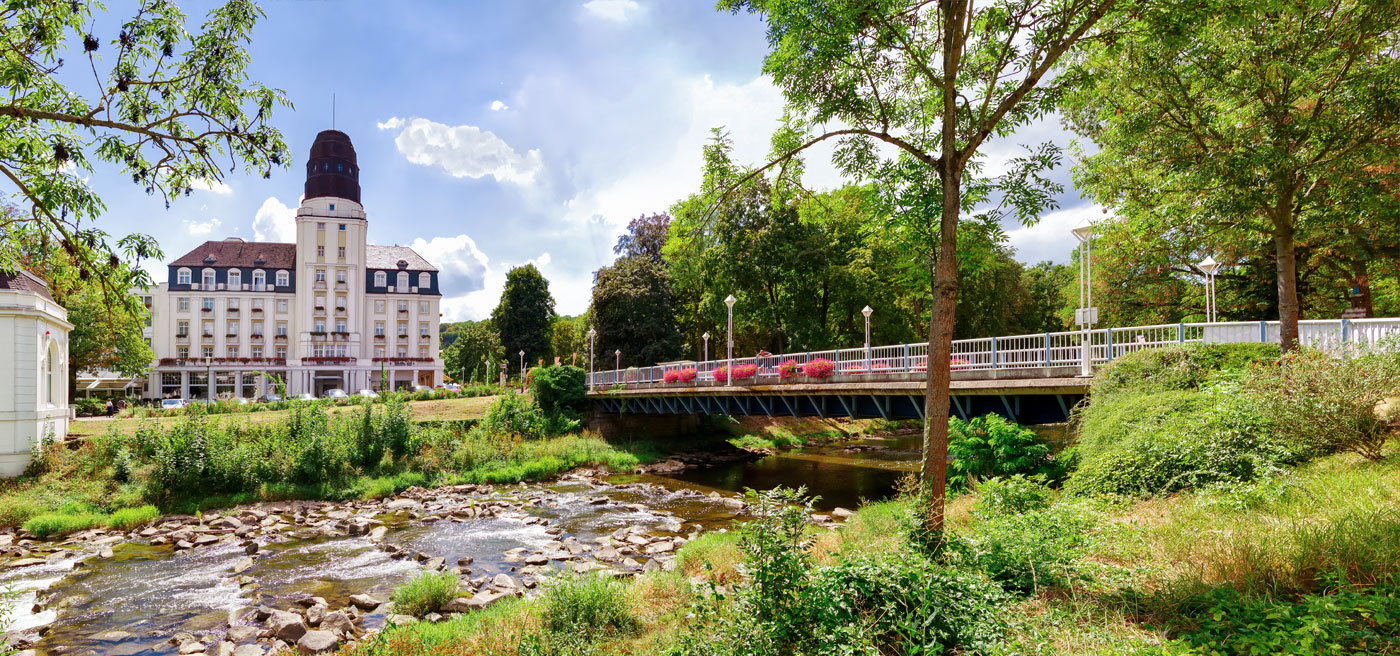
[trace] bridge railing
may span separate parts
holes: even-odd
[[[1086,356],[1090,365],[1102,364],[1136,351],[1184,343],[1218,343],[1281,342],[1278,321],[1179,323],[954,340],[950,365],[954,371],[966,371],[1084,366]],[[731,382],[740,384],[777,382],[783,362],[793,361],[800,367],[811,361],[824,358],[835,365],[833,377],[921,373],[928,369],[928,344],[916,343],[733,358],[734,369],[742,373],[746,365],[754,365],[754,374]],[[1334,350],[1345,345],[1372,345],[1400,333],[1400,318],[1373,318],[1367,319],[1307,320],[1299,322],[1299,341],[1309,347]],[[695,383],[713,384],[717,382],[716,370],[727,369],[732,362],[724,359],[679,363],[594,372],[587,377],[591,386],[662,384],[667,370],[695,368]]]

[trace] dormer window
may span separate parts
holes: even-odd
[[[255,270],[252,275],[252,282],[254,291],[261,291],[265,288],[266,282],[265,272],[261,270]]]
[[[376,271],[374,274],[374,286],[381,288],[386,286],[387,282],[387,276],[385,271]]]
[[[186,268],[182,268],[177,271],[177,284],[184,285],[189,285],[192,281],[192,274],[190,269]]]
[[[289,273],[283,269],[276,272],[276,285],[280,287],[285,287],[289,285]]]
[[[215,284],[215,273],[214,269],[204,269],[202,273],[202,284],[204,288],[213,288]]]
[[[397,276],[397,287],[402,291],[406,291],[409,284],[409,275],[405,272],[399,272]]]
[[[241,287],[241,271],[238,269],[231,269],[228,273],[228,285],[230,289],[237,289]]]
[[[425,289],[430,287],[431,277],[429,273],[424,272],[419,274],[419,280],[418,285],[420,289]]]

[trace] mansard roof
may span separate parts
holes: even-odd
[[[399,246],[388,246],[366,245],[366,268],[372,270],[397,270],[437,272],[435,267],[409,247]]]
[[[248,242],[238,238],[229,238],[221,241],[208,241],[185,254],[169,265],[196,268],[209,267],[227,268],[232,267],[256,269],[295,269],[296,257],[296,244],[276,242]]]
[[[45,282],[26,271],[21,270],[14,273],[0,272],[0,290],[5,290],[34,293],[50,302],[54,301]]]

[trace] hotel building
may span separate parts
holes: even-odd
[[[304,198],[295,216],[296,243],[251,242],[236,238],[205,242],[169,264],[168,282],[142,295],[151,310],[151,326],[146,330],[157,359],[145,382],[144,397],[157,398],[257,397],[275,390],[277,380],[285,381],[287,394],[322,394],[333,387],[349,391],[441,385],[444,368],[439,357],[440,292],[437,269],[409,247],[367,244],[367,216],[360,201],[359,169],[351,139],[342,132],[327,129],[316,136],[307,162]]]

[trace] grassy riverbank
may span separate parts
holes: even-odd
[[[1004,422],[966,422],[966,454],[997,453],[997,478],[988,478],[966,462],[955,468],[971,481],[949,503],[947,532],[933,549],[912,527],[917,501],[912,497],[865,505],[839,529],[823,530],[806,524],[799,498],[776,493],[753,499],[756,517],[735,532],[706,534],[679,549],[677,571],[648,573],[628,582],[565,578],[548,585],[539,600],[507,602],[439,624],[419,623],[390,629],[349,651],[354,656],[437,654],[649,654],[702,655],[857,654],[1138,654],[1179,655],[1400,653],[1400,507],[1400,451],[1389,444],[1394,419],[1377,413],[1377,399],[1400,392],[1400,362],[1363,353],[1341,361],[1307,354],[1283,359],[1264,347],[1178,349],[1130,358],[1100,374],[1089,405],[1077,416],[1078,442],[1046,467],[1043,446]],[[1298,403],[1301,390],[1309,395],[1308,416],[1281,422],[1282,403]],[[1335,427],[1325,434],[1299,427],[1308,421]],[[1034,454],[1023,474],[1009,464]],[[1376,389],[1350,387],[1360,379]]]
[[[113,425],[109,431],[75,443],[47,445],[27,476],[0,482],[0,526],[22,525],[36,534],[63,534],[95,526],[130,524],[135,512],[189,512],[251,501],[294,498],[343,499],[385,496],[410,487],[461,483],[508,483],[546,479],[577,467],[604,466],[624,471],[660,456],[653,443],[613,444],[575,429],[569,420],[545,415],[528,397],[512,395],[498,399],[470,429],[445,421],[460,414],[465,403],[486,403],[482,398],[423,402],[416,408],[395,398],[386,403],[344,407],[308,404],[278,412],[205,416],[197,411],[186,417],[141,420],[129,433]]]

